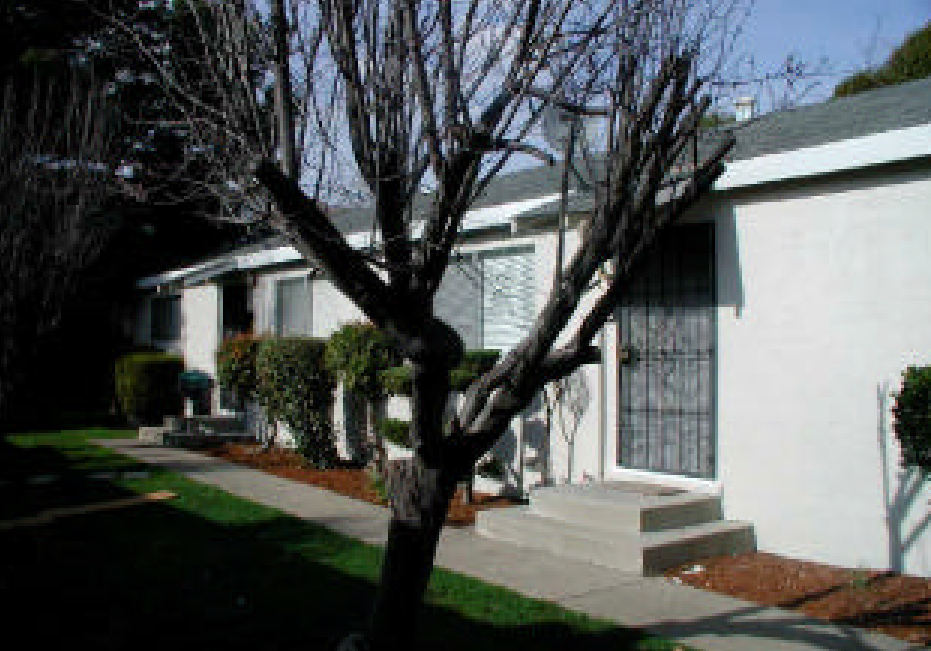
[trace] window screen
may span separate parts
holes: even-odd
[[[311,288],[309,279],[304,276],[292,278],[282,279],[276,282],[276,333],[281,336],[295,336],[302,335],[307,336],[312,335]]]

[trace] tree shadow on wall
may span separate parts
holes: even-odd
[[[899,449],[891,432],[890,421],[892,394],[888,383],[884,382],[877,387],[878,409],[878,440],[882,472],[882,485],[888,541],[888,558],[889,568],[898,573],[904,572],[908,555],[915,549],[923,535],[931,525],[931,517],[926,504],[921,501],[927,481],[927,474],[915,466],[902,467],[893,455]]]

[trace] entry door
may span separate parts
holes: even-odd
[[[715,351],[716,332],[713,224],[687,224],[670,229],[641,265],[618,309],[618,322],[621,345],[631,348],[632,362],[621,367],[619,374],[619,434],[617,452],[618,466],[702,478],[713,478],[715,471]]]

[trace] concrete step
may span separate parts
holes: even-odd
[[[589,485],[561,485],[535,489],[531,495],[531,505],[535,513],[574,525],[624,532],[653,532],[673,529],[716,521],[723,517],[719,497],[673,490],[660,491],[622,484],[593,484]]]
[[[570,523],[535,513],[532,506],[484,510],[476,516],[476,531],[483,535],[531,548],[628,572],[647,575],[658,574],[664,570],[700,558],[745,552],[753,549],[752,527],[747,523],[720,521],[702,523],[669,530],[648,532],[612,530]]]
[[[243,432],[194,433],[178,432],[167,432],[163,434],[161,444],[167,446],[189,448],[205,447],[223,443],[242,443],[255,442],[256,439],[254,435]]]
[[[242,418],[234,416],[196,416],[178,417],[174,416],[165,418],[164,426],[171,431],[180,432],[209,434],[220,433],[245,433],[245,424]]]

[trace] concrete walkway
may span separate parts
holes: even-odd
[[[436,562],[439,566],[628,627],[641,628],[703,650],[800,651],[818,649],[843,650],[898,650],[922,648],[887,637],[848,627],[830,625],[787,611],[761,606],[672,583],[664,578],[645,578],[581,562],[576,562],[477,536],[471,529],[447,528],[442,538]],[[143,462],[159,465],[241,497],[323,525],[342,534],[376,545],[384,545],[390,520],[387,509],[189,451],[148,445],[132,439],[101,441],[104,446]]]

